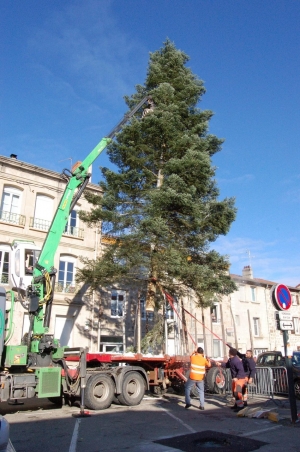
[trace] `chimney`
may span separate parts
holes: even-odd
[[[10,157],[11,158],[17,159],[17,155],[15,154],[11,154]]]
[[[245,265],[242,272],[242,276],[247,279],[253,279],[253,273],[252,269],[250,265],[246,266]]]

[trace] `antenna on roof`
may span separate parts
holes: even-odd
[[[250,267],[252,268],[252,259],[256,257],[255,256],[251,256],[251,254],[250,250],[249,250],[244,251],[248,254],[249,262]]]

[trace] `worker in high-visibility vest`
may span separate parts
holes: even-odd
[[[204,357],[204,352],[202,347],[198,347],[196,351],[191,355],[190,360],[191,363],[189,379],[187,381],[185,385],[185,403],[186,401],[185,409],[191,408],[190,392],[193,385],[196,384],[197,389],[199,394],[200,404],[199,409],[204,411],[204,382],[206,367],[210,367],[211,365],[210,361]]]

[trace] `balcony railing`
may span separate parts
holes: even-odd
[[[30,220],[30,227],[32,227],[36,229],[42,230],[47,232],[49,229],[51,225],[51,221],[46,220],[33,217],[31,217]],[[63,234],[66,235],[79,238],[82,239],[84,238],[84,231],[83,229],[72,226],[67,226]]]
[[[69,284],[63,285],[65,284],[59,282],[55,284],[55,292],[66,293],[74,294],[78,292],[79,288],[80,288],[79,285],[73,284]]]
[[[3,284],[8,284],[8,278],[9,278],[7,273],[4,273],[0,274],[0,283]]]
[[[33,217],[30,217],[30,227],[34,227],[33,228],[45,231],[48,231],[51,224],[51,221],[37,218]]]
[[[25,226],[25,221],[26,219],[24,215],[17,214],[2,210],[0,210],[0,220],[13,224],[15,224],[21,226]]]
[[[84,238],[84,231],[83,229],[72,226],[67,226],[64,232],[64,235],[68,235],[82,239]]]

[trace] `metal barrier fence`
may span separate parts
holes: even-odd
[[[273,398],[274,394],[279,395],[288,395],[288,386],[287,371],[285,367],[262,367],[256,366],[256,374],[253,383],[248,385],[248,393],[250,397],[257,395],[269,398]],[[225,369],[226,377],[226,384],[225,389],[227,393],[232,393],[231,384],[232,380],[231,378],[230,369]]]

